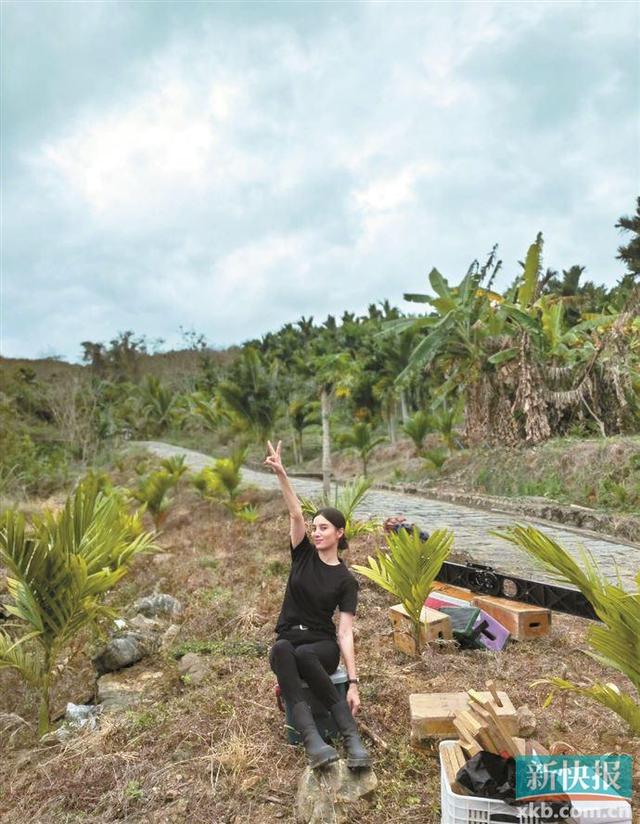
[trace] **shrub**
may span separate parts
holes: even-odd
[[[303,514],[307,516],[313,516],[320,508],[329,506],[337,508],[344,514],[346,522],[345,537],[349,540],[362,534],[370,533],[379,529],[379,523],[376,519],[356,520],[355,511],[362,502],[372,484],[371,480],[361,477],[345,485],[341,488],[336,487],[333,497],[323,495],[319,501],[313,501],[309,499],[301,499]]]
[[[403,426],[404,432],[410,437],[414,444],[417,455],[422,455],[424,440],[431,429],[429,414],[423,410],[418,410]]]

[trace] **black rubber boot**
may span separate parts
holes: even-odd
[[[331,713],[336,722],[339,732],[343,737],[347,753],[347,766],[352,767],[371,767],[371,759],[360,738],[355,721],[348,704],[344,699],[331,707]]]
[[[303,701],[293,705],[292,714],[294,724],[302,738],[310,766],[316,768],[324,766],[339,759],[337,751],[323,740],[319,733],[309,705]]]

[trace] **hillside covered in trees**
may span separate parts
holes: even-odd
[[[47,492],[69,483],[76,468],[93,464],[115,444],[128,439],[165,438],[179,442],[205,444],[224,454],[235,446],[252,448],[276,434],[291,443],[290,462],[301,467],[319,464],[327,486],[332,470],[331,457],[338,449],[358,457],[366,474],[369,457],[382,444],[396,446],[400,438],[413,444],[414,453],[438,468],[463,448],[528,447],[559,437],[603,437],[640,432],[640,309],[640,209],[634,217],[622,217],[618,224],[628,242],[617,251],[629,270],[612,289],[583,279],[584,269],[579,264],[560,272],[544,267],[542,234],[531,244],[508,288],[499,293],[493,285],[502,266],[496,247],[484,260],[474,260],[462,278],[449,278],[432,268],[425,294],[404,294],[417,308],[408,315],[384,300],[370,305],[365,316],[346,312],[320,320],[305,316],[259,338],[223,351],[211,350],[203,333],[184,331],[184,350],[151,353],[151,343],[129,330],[109,342],[83,341],[83,366],[56,361],[0,361],[0,431],[4,446],[0,467],[0,491],[7,496]]]

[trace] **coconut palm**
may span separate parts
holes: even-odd
[[[410,619],[417,651],[421,644],[421,613],[434,581],[444,562],[450,553],[453,542],[453,534],[450,530],[440,529],[433,532],[427,540],[423,540],[418,529],[414,527],[413,531],[401,530],[384,535],[389,552],[378,552],[375,557],[368,556],[368,566],[353,565],[353,569],[362,574],[392,594],[402,603]]]
[[[97,478],[87,478],[69,498],[63,510],[57,513],[48,511],[34,518],[28,527],[23,514],[10,510],[4,514],[0,531],[0,561],[9,571],[7,586],[13,602],[4,608],[19,620],[25,631],[17,639],[5,631],[0,631],[0,668],[13,668],[40,693],[38,731],[42,736],[49,728],[49,695],[52,679],[63,649],[85,628],[94,627],[101,618],[114,617],[116,612],[102,603],[102,598],[127,572],[134,557],[153,548],[152,536],[143,532],[138,517],[127,515],[117,496],[99,492]]]
[[[635,592],[628,592],[619,584],[613,583],[603,577],[591,556],[584,550],[578,560],[571,557],[564,548],[543,532],[530,526],[516,525],[493,533],[520,547],[561,581],[565,581],[577,587],[591,603],[602,624],[593,624],[588,631],[588,641],[594,651],[594,657],[628,677],[635,689],[636,695],[640,694],[640,574],[636,577],[637,588]],[[564,679],[556,677],[546,680],[557,690],[572,691],[592,698],[617,713],[628,723],[635,734],[640,734],[640,704],[635,696],[620,691],[615,685],[598,683],[585,687],[576,685]]]
[[[165,385],[156,377],[149,374],[138,390],[140,411],[143,419],[142,429],[147,433],[155,436],[161,434],[180,418],[180,397]]]
[[[223,406],[240,420],[258,440],[265,440],[271,437],[278,410],[277,381],[275,372],[256,347],[245,347],[241,355],[228,372],[227,378],[219,383],[217,392]]]

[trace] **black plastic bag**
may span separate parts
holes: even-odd
[[[512,822],[520,824],[534,824],[534,822],[573,821],[568,815],[572,805],[568,796],[561,800],[545,801],[523,801],[515,799],[516,769],[514,757],[505,758],[489,751],[481,751],[469,759],[457,773],[456,781],[467,789],[475,796],[500,800],[511,806],[527,805],[522,810],[523,815],[507,813],[493,813],[490,818],[491,822]]]
[[[481,751],[469,759],[459,771],[456,780],[474,795],[481,797],[499,799],[511,805],[515,800],[515,760],[511,758],[504,758],[497,754],[486,751]]]

